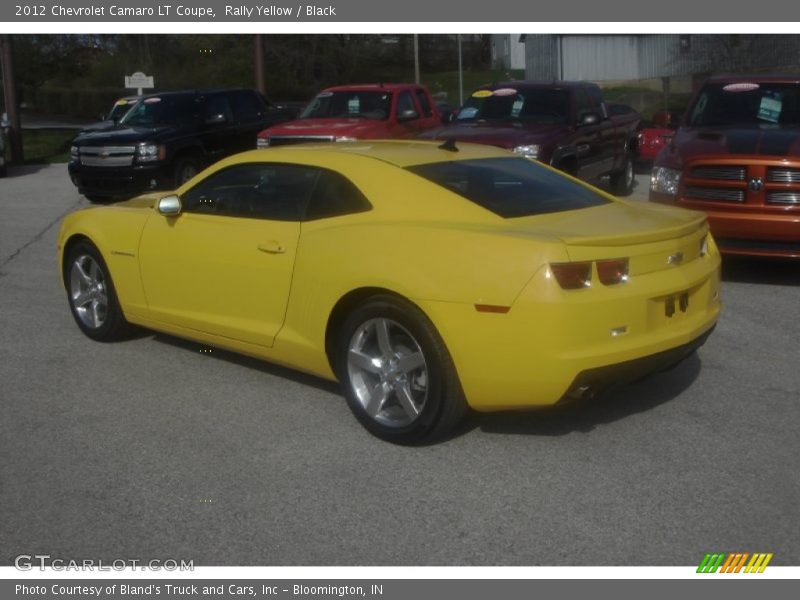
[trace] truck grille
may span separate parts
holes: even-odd
[[[773,204],[795,205],[800,204],[800,191],[770,191],[767,195],[767,202]]]
[[[135,146],[114,146],[100,147],[84,146],[79,149],[80,161],[82,165],[97,167],[121,167],[133,165]]]
[[[686,188],[686,196],[695,199],[715,201],[738,202],[743,202],[745,197],[745,190],[733,189],[713,188],[694,186],[690,186]]]
[[[682,195],[688,200],[767,207],[771,206],[776,209],[780,206],[792,211],[800,207],[800,168],[779,163],[774,165],[764,164],[765,161],[759,160],[754,164],[746,165],[707,164],[703,161],[685,166]]]
[[[698,166],[691,169],[690,176],[694,178],[733,181],[744,181],[746,177],[746,167],[742,166]]]
[[[319,136],[270,136],[269,141],[269,145],[272,146],[286,145],[299,143],[320,142],[333,142],[336,138],[331,135],[321,135]]]
[[[786,183],[800,183],[800,169],[784,168],[769,168],[767,172],[767,180],[771,182]]]

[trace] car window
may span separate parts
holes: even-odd
[[[264,107],[261,101],[254,92],[246,90],[232,92],[231,96],[234,117],[237,122],[250,122],[259,120],[264,112]]]
[[[402,115],[406,111],[417,111],[411,92],[405,91],[398,95],[396,110],[396,115],[398,116]]]
[[[271,163],[256,163],[233,166],[220,171],[210,176],[185,193],[181,198],[183,212],[224,216],[287,221],[299,221],[318,176],[319,169],[305,166]]]
[[[588,96],[591,109],[592,110],[598,113],[603,117],[607,117],[608,115],[606,107],[603,98],[602,93],[598,87],[594,86],[587,86],[586,91]]]
[[[323,169],[320,173],[306,211],[305,220],[313,220],[367,211],[372,208],[371,204],[356,186],[344,176],[334,171]]]
[[[416,92],[417,99],[422,110],[422,114],[426,117],[432,116],[432,108],[427,96],[427,94],[423,91],[425,90],[417,89]]]
[[[306,107],[299,118],[361,118],[375,120],[385,120],[389,118],[392,95],[389,91],[323,91]]]
[[[514,121],[555,124],[567,124],[569,112],[569,98],[567,90],[532,87],[519,89],[514,88],[482,89],[476,90],[460,110],[457,116],[457,121]]]
[[[207,97],[206,100],[204,110],[204,118],[206,121],[214,119],[222,115],[227,123],[233,122],[233,115],[229,101],[226,95],[222,94],[215,94]]]
[[[409,167],[408,170],[445,188],[504,218],[522,217],[584,208],[606,204],[611,202],[588,188],[573,182],[563,176],[524,158],[492,158],[432,163]]]
[[[130,127],[150,127],[167,124],[195,124],[199,114],[197,98],[194,94],[186,95],[182,94],[176,95],[153,96],[147,97],[138,102],[121,120],[121,124]]]

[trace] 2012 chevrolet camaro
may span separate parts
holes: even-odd
[[[172,194],[149,195],[115,205],[86,208],[65,217],[58,238],[60,267],[72,314],[81,330],[94,340],[113,340],[131,323],[239,352],[341,382],[349,407],[364,426],[379,437],[401,443],[432,441],[452,428],[469,408],[486,411],[548,405],[673,365],[703,343],[719,316],[719,255],[702,214],[665,206],[621,201],[543,165],[490,146],[423,142],[357,142],[280,147],[243,153],[213,165]]]

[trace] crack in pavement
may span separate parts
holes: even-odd
[[[8,275],[2,269],[14,260],[26,249],[33,244],[41,239],[52,227],[58,223],[68,214],[72,212],[82,203],[82,199],[79,199],[68,209],[46,225],[41,231],[13,252],[5,259],[0,264],[0,279]]]

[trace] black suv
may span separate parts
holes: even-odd
[[[208,165],[231,154],[256,148],[256,134],[267,127],[294,118],[291,110],[273,104],[256,91],[247,89],[228,90],[167,92],[142,97],[115,127],[101,131],[81,132],[73,142],[68,170],[73,182],[90,201],[100,202],[129,197],[153,189],[175,189]]]

